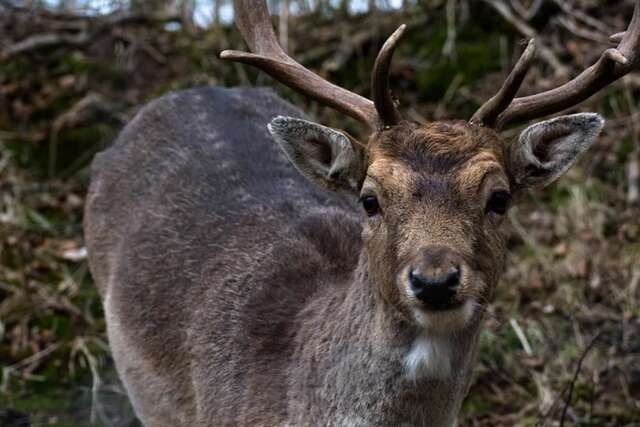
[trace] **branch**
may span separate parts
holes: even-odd
[[[534,39],[538,40],[538,46],[537,47],[541,58],[549,64],[554,71],[555,75],[559,77],[566,77],[570,74],[569,70],[557,57],[550,48],[539,41],[540,38],[535,30],[520,18],[516,16],[505,2],[501,0],[482,0],[493,8],[502,15],[504,19],[514,26],[519,32],[529,39]]]
[[[594,337],[582,353],[577,365],[571,382],[569,388],[568,396],[567,396],[561,417],[560,422],[560,427],[564,426],[565,419],[572,399],[573,390],[578,377],[582,367],[583,362],[587,355],[592,349],[602,334],[602,331],[599,331]]]
[[[77,34],[59,33],[53,33],[37,34],[11,45],[0,52],[0,61],[6,61],[18,55],[33,51],[49,48],[70,47],[80,48],[89,45],[101,35],[115,27],[135,24],[140,25],[152,23],[161,24],[172,22],[180,22],[182,17],[175,15],[162,15],[156,16],[141,14],[129,14],[115,13],[110,15],[94,17],[79,17],[76,15],[71,15],[67,18],[71,20],[83,19],[87,19],[94,28],[93,30],[86,30]],[[43,9],[39,9],[37,13],[44,13]]]

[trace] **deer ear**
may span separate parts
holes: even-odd
[[[341,190],[358,191],[365,174],[365,155],[363,147],[349,139],[345,134],[330,128],[304,120],[288,117],[278,116],[269,123],[268,130],[293,164],[303,175],[323,188],[334,191]]]
[[[591,145],[597,138],[604,125],[604,120],[600,115],[592,113],[583,113],[555,118],[532,125],[525,129],[520,135],[519,140],[510,147],[510,169],[517,188],[536,187],[544,187],[563,175]]]

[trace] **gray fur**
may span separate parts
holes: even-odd
[[[518,142],[512,145],[511,155],[512,169],[516,184],[521,187],[533,186],[544,187],[563,175],[596,140],[604,125],[604,120],[600,115],[593,113],[581,113],[551,119],[529,126],[521,133]],[[536,153],[543,153],[542,156]]]
[[[125,128],[113,146],[96,156],[92,166],[92,180],[85,212],[85,231],[91,270],[104,301],[110,344],[117,368],[139,418],[146,426],[279,425],[408,425],[451,426],[469,386],[478,332],[477,325],[461,331],[450,340],[452,376],[447,380],[406,377],[404,360],[420,330],[399,320],[394,309],[380,303],[366,266],[369,262],[362,252],[360,213],[354,201],[309,185],[271,140],[265,126],[276,114],[301,117],[301,112],[266,90],[202,88],[170,94],[150,104]]]

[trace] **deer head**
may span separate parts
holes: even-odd
[[[400,26],[384,44],[375,62],[372,83],[373,101],[336,86],[306,69],[283,52],[277,43],[265,3],[248,0],[235,0],[236,23],[253,53],[223,51],[220,58],[243,62],[258,67],[282,83],[361,122],[369,132],[366,140],[359,141],[343,132],[300,119],[277,117],[269,125],[269,130],[295,167],[310,180],[328,190],[349,192],[362,203],[364,249],[368,264],[368,273],[373,280],[380,300],[392,307],[404,318],[437,332],[461,328],[478,318],[483,306],[490,301],[504,264],[505,244],[502,224],[511,205],[526,189],[548,185],[566,172],[597,138],[605,122],[598,114],[586,113],[559,117],[537,123],[526,128],[515,141],[507,141],[497,132],[506,125],[556,113],[577,104],[637,67],[640,62],[640,0],[636,1],[636,8],[628,30],[617,37],[618,47],[604,52],[597,63],[566,84],[547,92],[521,98],[514,98],[535,56],[535,42],[531,41],[498,93],[480,108],[469,121],[448,121],[417,123],[402,118],[390,94],[388,74],[393,51],[406,26]]]

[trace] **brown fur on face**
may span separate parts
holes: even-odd
[[[362,195],[374,195],[379,201],[381,213],[368,220],[364,231],[365,246],[369,256],[371,273],[379,287],[379,295],[397,308],[407,317],[422,323],[425,316],[432,319],[426,323],[438,322],[434,315],[424,312],[419,302],[406,287],[409,268],[425,247],[441,247],[453,251],[462,261],[463,273],[457,297],[460,303],[466,303],[472,306],[458,323],[460,327],[470,320],[471,314],[491,300],[494,287],[503,268],[505,251],[504,238],[500,230],[502,219],[499,215],[485,212],[486,202],[494,190],[510,190],[504,145],[496,133],[488,129],[461,122],[441,122],[419,125],[405,122],[398,126],[373,135],[369,144],[367,173],[362,188]],[[456,327],[449,319],[442,328]]]

